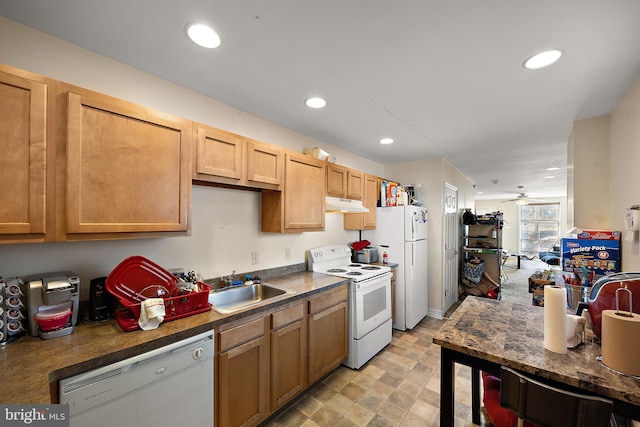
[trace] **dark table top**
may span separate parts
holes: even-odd
[[[596,358],[602,354],[600,344],[594,341],[592,332],[588,329],[586,343],[574,349],[568,349],[568,354],[559,354],[545,349],[543,344],[544,332],[543,328],[544,308],[469,296],[466,298],[435,335],[432,342],[445,348],[534,375],[627,403],[640,406],[640,379],[615,372],[604,366]]]

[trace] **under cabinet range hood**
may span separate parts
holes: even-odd
[[[362,200],[357,200],[341,198],[326,196],[326,204],[325,208],[326,212],[358,213],[364,213],[369,212],[369,209],[363,206]]]

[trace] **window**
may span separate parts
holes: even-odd
[[[559,221],[560,217],[559,204],[532,204],[520,207],[520,252],[532,256],[538,255],[539,251],[551,251],[553,246],[559,244]]]

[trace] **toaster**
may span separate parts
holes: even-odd
[[[373,263],[378,262],[378,247],[366,247],[360,250],[354,250],[353,256],[352,258],[353,262],[370,264]]]

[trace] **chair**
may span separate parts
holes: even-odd
[[[525,419],[537,425],[549,427],[608,427],[612,416],[613,402],[603,398],[575,393],[553,387],[530,378],[506,367],[501,368],[501,381],[500,402],[501,406],[507,408],[518,416],[518,427],[522,426]]]

